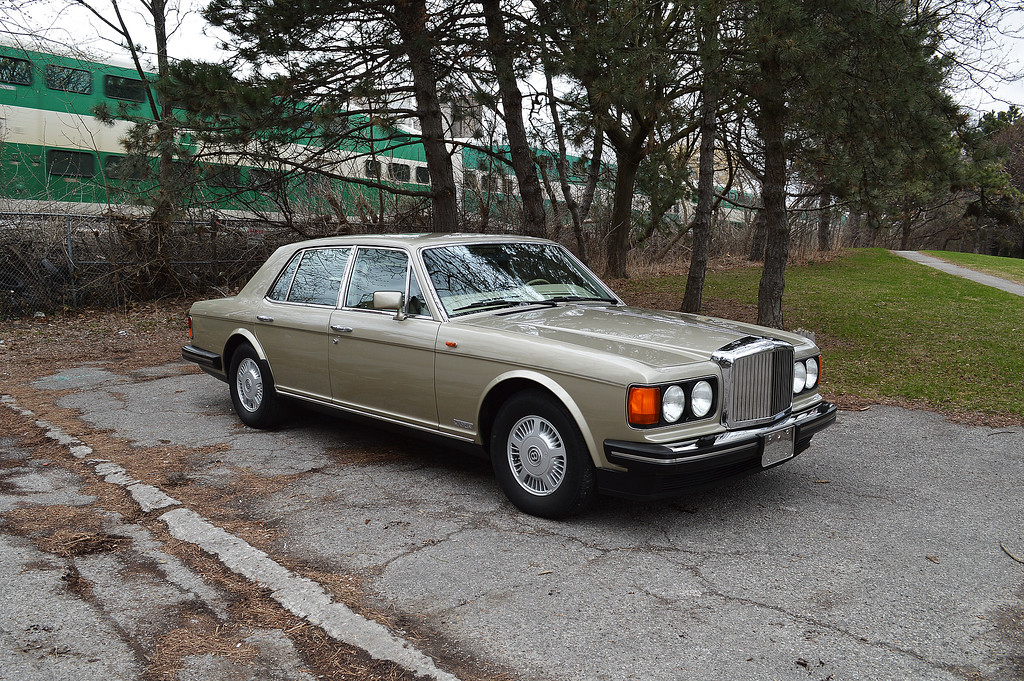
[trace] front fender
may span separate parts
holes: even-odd
[[[600,467],[603,462],[603,453],[598,446],[593,433],[577,402],[563,386],[547,375],[526,369],[518,369],[503,373],[496,377],[488,384],[483,392],[477,411],[481,416],[480,421],[481,425],[486,420],[483,416],[487,410],[486,404],[489,397],[502,390],[502,386],[506,386],[511,383],[523,384],[529,383],[543,388],[552,394],[570,413],[581,433],[587,446],[594,465]],[[512,392],[517,392],[523,388],[518,388]],[[488,424],[488,433],[490,428]]]

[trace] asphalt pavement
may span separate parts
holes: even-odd
[[[242,500],[245,522],[275,530],[263,566],[245,579],[272,579],[275,565],[309,564],[324,573],[356,578],[373,606],[417,627],[382,634],[412,638],[408,648],[438,664],[437,678],[460,675],[451,659],[525,680],[724,679],[982,679],[998,681],[1024,678],[1024,565],[1013,558],[1024,557],[1024,430],[956,425],[935,414],[887,407],[840,413],[835,426],[816,436],[810,450],[783,466],[712,491],[664,503],[641,504],[605,498],[585,517],[559,523],[522,515],[502,498],[486,463],[394,432],[300,410],[277,432],[261,432],[239,426],[225,384],[175,363],[124,376],[92,365],[59,373],[31,386],[70,414],[85,433],[64,443],[68,462],[77,446],[84,462],[105,459],[130,471],[137,456],[177,448],[187,452],[187,467],[170,490],[159,479],[140,482],[141,497],[216,498],[202,493],[250,487]],[[110,604],[100,608],[68,587],[67,565],[0,526],[0,594],[7,605],[34,594],[21,611],[5,606],[0,621],[0,679],[68,678],[136,679],[149,653],[132,648],[139,627],[162,627],[159,613],[139,613],[146,625],[117,620],[130,610],[124,603],[195,601],[215,618],[221,593],[183,566],[146,571],[146,585],[118,584],[125,574],[109,554],[97,554],[88,579],[98,585],[109,575]],[[8,438],[0,471],[0,510],[40,503],[85,504],[91,481],[21,453]],[[277,653],[256,657],[276,663],[273,671],[241,666],[250,678],[303,678],[302,666],[277,631],[258,632]],[[68,671],[72,650],[78,663],[101,646],[113,656],[93,677]],[[203,508],[176,503],[146,512],[170,527],[176,513],[203,522]],[[159,567],[161,549],[122,516],[114,518]],[[131,445],[132,453],[106,452],[90,441],[90,431]],[[177,676],[181,679],[224,679],[222,670]],[[300,617],[320,616],[324,605],[305,607],[299,598]],[[188,665],[227,664],[222,658],[201,656]],[[213,522],[210,535],[235,546]],[[135,485],[129,473],[107,484]]]

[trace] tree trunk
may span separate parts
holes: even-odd
[[[765,214],[763,206],[757,209],[751,228],[751,244],[748,259],[753,262],[763,262],[765,256],[766,242],[766,229],[764,216]]]
[[[704,84],[702,90],[699,157],[698,168],[697,207],[692,229],[692,251],[681,311],[695,313],[700,312],[707,265],[711,245],[714,204],[714,152],[717,129],[718,90],[715,80],[718,55],[716,18],[711,18],[703,23],[705,37],[701,58],[704,74]]]
[[[459,224],[457,194],[452,164],[445,139],[444,121],[437,91],[437,77],[433,70],[432,51],[435,41],[428,33],[426,0],[400,0],[396,5],[396,18],[403,47],[409,59],[413,82],[414,96],[421,127],[421,137],[432,186],[431,191],[433,229],[439,232],[457,232]]]
[[[823,191],[819,201],[818,242],[819,251],[823,252],[827,252],[831,250],[831,196],[827,191]]]
[[[567,149],[563,128],[558,111],[551,74],[549,69],[546,73],[546,86],[552,123],[558,145],[557,171],[559,175],[560,188],[569,213],[580,258],[587,264],[588,258],[586,244],[583,233],[581,212],[569,183],[569,170],[567,166]],[[552,205],[556,212],[556,223],[561,230],[561,222],[557,215],[557,203],[552,194]],[[543,177],[550,196],[551,191],[547,177]]]
[[[785,189],[787,169],[785,142],[785,106],[781,64],[777,55],[771,55],[760,64],[762,83],[757,98],[760,111],[757,120],[758,131],[765,148],[764,174],[762,188],[762,194],[766,241],[764,267],[758,292],[758,323],[765,326],[782,329],[784,325],[782,303],[785,285],[784,274],[789,251],[789,226],[787,216]]]
[[[900,250],[909,250],[909,245],[912,228],[912,219],[908,210],[901,221],[901,241]]]
[[[587,183],[581,200],[579,209],[581,221],[585,221],[589,214],[595,195],[601,172],[604,143],[604,131],[598,130],[595,134],[592,155],[592,159],[588,171]]]
[[[500,94],[506,130],[510,146],[511,161],[518,183],[523,208],[524,232],[530,236],[544,237],[547,230],[543,196],[526,133],[522,110],[522,97],[515,76],[512,48],[508,41],[500,0],[481,0],[489,40],[488,48]]]
[[[858,210],[851,210],[849,219],[848,230],[848,235],[844,242],[853,247],[858,247],[860,236],[862,229],[863,214]]]
[[[636,179],[639,169],[642,152],[635,153],[621,152],[617,150],[616,157],[617,166],[614,196],[614,203],[610,229],[608,234],[605,275],[612,278],[627,278],[627,258],[630,247],[629,242],[632,218],[632,204]]]
[[[156,142],[159,156],[158,185],[149,222],[147,242],[144,247],[144,257],[143,270],[149,273],[148,286],[160,286],[156,279],[161,278],[161,272],[169,276],[169,269],[164,252],[164,245],[170,234],[182,199],[182,178],[173,166],[174,150],[173,104],[165,95],[160,102],[160,114],[156,122]],[[158,76],[162,80],[169,78],[170,66],[166,25],[166,0],[154,0],[150,5],[152,14],[157,58]]]

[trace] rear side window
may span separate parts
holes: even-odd
[[[32,70],[31,63],[27,60],[10,57],[0,57],[0,82],[9,83],[19,85],[32,85]]]
[[[325,249],[312,249],[304,252],[294,275],[286,300],[293,303],[336,306],[349,258],[350,248],[327,248]]]
[[[81,94],[90,94],[92,90],[92,76],[89,71],[52,65],[46,66],[46,84],[49,89],[64,91]]]
[[[90,177],[95,175],[95,158],[91,153],[57,150],[47,150],[47,172],[51,175],[70,177]]]
[[[104,91],[106,96],[110,98],[129,101],[142,102],[146,100],[146,92],[145,83],[141,80],[112,75],[106,75],[104,79]]]
[[[302,252],[294,256],[280,275],[268,295],[270,299],[278,301],[286,301],[294,276],[296,270],[301,259]]]

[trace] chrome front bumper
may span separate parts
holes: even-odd
[[[608,462],[627,470],[619,471],[601,469],[597,471],[599,488],[610,494],[635,498],[659,498],[707,487],[780,464],[791,456],[765,463],[764,452],[771,435],[792,430],[793,457],[807,448],[813,435],[832,424],[836,418],[836,406],[827,402],[821,402],[810,409],[789,415],[775,422],[754,428],[724,432],[699,438],[664,444],[656,444],[609,440],[603,443]]]

